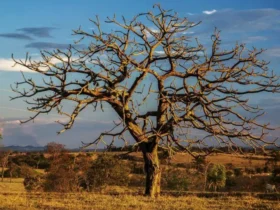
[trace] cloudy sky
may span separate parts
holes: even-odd
[[[226,46],[234,45],[236,41],[243,42],[250,46],[267,49],[263,56],[265,60],[271,61],[270,68],[280,75],[280,0],[237,0],[233,1],[217,0],[143,0],[139,1],[127,0],[106,0],[100,1],[84,0],[76,1],[72,0],[64,1],[49,0],[45,1],[37,1],[33,0],[25,1],[14,0],[12,1],[2,1],[0,8],[0,17],[1,23],[0,34],[0,129],[3,133],[5,145],[44,145],[48,142],[55,141],[62,143],[70,147],[76,147],[81,146],[81,141],[88,142],[94,139],[100,131],[109,129],[113,118],[117,119],[115,114],[109,110],[105,113],[93,113],[92,110],[87,110],[81,115],[73,129],[61,135],[55,135],[61,128],[53,121],[62,118],[55,114],[41,117],[34,123],[19,125],[19,120],[27,119],[30,114],[26,109],[26,104],[21,101],[10,101],[9,97],[14,95],[10,89],[10,85],[21,79],[21,70],[28,74],[33,74],[18,66],[13,67],[11,56],[12,52],[16,58],[24,58],[27,51],[35,59],[39,59],[40,50],[52,50],[57,48],[64,49],[76,39],[72,35],[72,29],[76,29],[80,26],[85,30],[91,31],[95,29],[88,19],[98,15],[102,21],[114,14],[118,17],[124,16],[129,19],[139,12],[145,12],[152,9],[153,3],[160,3],[163,8],[175,10],[181,17],[185,16],[192,21],[203,21],[198,27],[192,29],[188,34],[193,37],[197,37],[206,47],[209,43],[210,36],[216,26],[221,32],[221,37]],[[264,119],[275,125],[280,125],[280,96],[266,94],[255,98],[253,102],[259,104],[268,112]],[[110,25],[103,24],[104,29],[109,31]],[[272,134],[277,136],[279,131]]]

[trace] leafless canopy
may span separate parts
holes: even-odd
[[[95,29],[90,33],[80,29],[74,31],[74,35],[79,36],[79,43],[87,43],[89,47],[81,48],[70,46],[67,51],[41,51],[42,60],[33,60],[27,55],[25,60],[15,60],[15,63],[43,75],[44,79],[41,83],[25,77],[12,88],[19,96],[12,98],[26,98],[31,110],[37,113],[27,121],[35,119],[38,115],[48,113],[55,109],[59,114],[69,116],[69,121],[63,125],[65,130],[70,129],[80,113],[89,106],[95,111],[100,110],[109,105],[118,115],[121,123],[116,123],[116,127],[121,126],[115,134],[112,130],[101,134],[98,138],[87,145],[95,144],[101,141],[104,136],[110,136],[125,140],[125,132],[130,132],[137,144],[146,143],[152,143],[168,148],[175,146],[192,153],[191,148],[195,146],[219,145],[232,147],[243,143],[255,148],[275,144],[275,140],[268,140],[267,135],[271,127],[267,124],[262,124],[257,120],[263,113],[259,107],[251,106],[248,101],[250,95],[263,92],[279,92],[280,88],[278,81],[279,77],[267,68],[268,63],[257,58],[264,50],[248,49],[242,44],[236,44],[231,50],[220,50],[221,44],[220,35],[217,29],[211,37],[212,45],[208,50],[195,39],[189,36],[187,32],[198,24],[191,22],[186,18],[181,18],[172,11],[167,11],[156,5],[156,14],[151,12],[138,14],[130,22],[124,18],[119,22],[115,17],[107,19],[106,24],[111,24],[115,31],[107,32],[102,30],[99,19],[91,20]],[[65,111],[61,106],[64,101],[71,101],[76,104],[74,109],[70,112]],[[189,134],[195,130],[199,131],[200,135],[192,139]]]

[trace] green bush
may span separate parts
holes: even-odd
[[[232,170],[228,170],[226,173],[226,182],[225,186],[229,188],[235,186],[236,186],[236,180],[235,182],[234,172]]]
[[[179,169],[168,169],[162,172],[162,187],[168,189],[168,190],[187,191],[189,186],[189,180],[186,172]]]
[[[237,177],[242,176],[244,172],[243,169],[244,168],[236,168],[232,169],[234,170],[234,175]]]
[[[92,190],[99,187],[106,185],[110,185],[127,186],[129,183],[129,177],[130,169],[131,168],[124,164],[123,165],[123,161],[116,156],[104,154],[103,155],[99,155],[98,157],[93,163],[87,173],[87,175],[86,180],[89,185],[89,189]]]
[[[24,165],[20,166],[15,166],[12,170],[11,168],[7,169],[4,173],[4,177],[6,177],[13,178],[11,177],[18,178],[22,178],[34,176],[36,176],[40,173],[37,172],[32,168],[27,165]]]
[[[25,154],[21,154],[13,156],[10,157],[10,161],[15,164],[19,166],[23,165],[27,165],[33,168],[46,169],[50,166],[50,164],[49,160],[44,157],[43,153],[29,153]]]
[[[24,177],[21,172],[21,169],[18,165],[16,168],[15,166],[12,170],[11,168],[7,169],[4,173],[4,177],[15,178],[22,178]]]
[[[209,188],[213,188],[215,192],[218,188],[224,187],[226,183],[226,169],[224,165],[218,164],[213,165],[208,172],[207,176],[207,180],[209,184]]]
[[[61,155],[56,159],[52,163],[45,178],[44,185],[43,183],[44,191],[63,192],[70,192],[77,191],[79,188],[79,183],[78,174],[75,170],[74,160],[72,156],[68,154],[65,154]]]

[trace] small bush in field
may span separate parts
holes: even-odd
[[[23,181],[24,186],[27,191],[34,191],[41,190],[43,186],[42,178],[39,176],[29,176],[24,178],[24,183]]]
[[[215,164],[209,171],[207,175],[207,180],[209,184],[209,188],[213,188],[215,192],[218,188],[223,187],[224,187],[226,183],[226,169],[224,165],[219,164]]]
[[[129,179],[130,167],[129,167],[122,162],[117,156],[109,155],[103,154],[105,155],[99,155],[98,157],[93,163],[89,169],[87,173],[87,181],[89,185],[89,189],[92,190],[99,187],[106,185],[110,185],[127,186],[129,183]]]
[[[280,183],[280,168],[278,167],[276,168],[274,168],[272,172],[272,181],[278,183]]]
[[[271,170],[269,166],[267,165],[266,164],[263,168],[263,172],[266,173],[272,172],[271,171]]]
[[[168,169],[162,172],[162,187],[171,190],[184,191],[188,190],[189,184],[188,174],[184,171],[177,169]]]
[[[226,182],[225,186],[227,187],[231,187],[236,186],[236,180],[235,182],[234,172],[232,170],[228,170],[226,173]]]
[[[256,167],[255,171],[257,171],[255,172],[259,174],[263,172],[263,169],[259,167]]]
[[[244,172],[242,168],[234,168],[234,175],[237,177],[242,176]]]
[[[52,162],[47,174],[45,178],[44,187],[44,191],[62,192],[66,192],[77,191],[79,187],[78,176],[78,175],[75,170],[74,165],[74,160],[72,156],[68,154],[61,154]]]
[[[233,177],[234,176],[234,172],[232,170],[228,170],[227,172],[226,170],[226,177],[228,178],[229,177]]]

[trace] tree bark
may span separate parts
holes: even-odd
[[[160,190],[161,184],[160,186],[161,178],[161,170],[158,157],[158,147],[156,143],[145,143],[145,145],[143,145],[142,151],[144,159],[146,178],[145,193],[146,196],[155,197],[159,197],[160,195]]]
[[[5,171],[3,166],[2,168],[1,177],[1,181],[4,182],[4,173]]]

